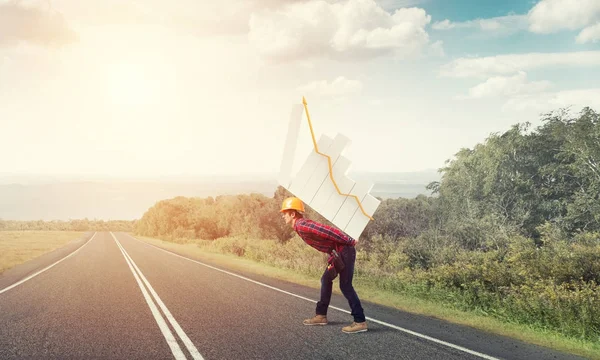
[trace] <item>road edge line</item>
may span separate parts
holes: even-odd
[[[21,280],[16,283],[9,286],[1,290],[0,289],[0,294],[1,294],[23,283],[40,274],[53,267],[59,263],[63,261],[72,256],[80,250],[91,241],[96,236],[98,232],[95,232],[93,236],[84,244],[66,256],[52,264],[41,270],[40,270],[33,274]]]

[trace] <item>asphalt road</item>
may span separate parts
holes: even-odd
[[[346,300],[334,293],[328,315],[329,326],[303,326],[302,320],[313,315],[318,294],[317,290],[260,276],[229,271],[221,266],[187,258],[162,250],[121,233],[95,233],[45,257],[18,267],[0,276],[0,359],[319,359],[578,359],[580,358],[426,317],[413,315],[362,301],[369,324],[369,332],[355,334],[343,334],[340,329],[352,321]]]

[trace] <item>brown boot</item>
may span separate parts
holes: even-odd
[[[304,325],[325,325],[329,322],[327,322],[327,317],[324,315],[315,315],[314,317],[309,319],[305,319],[303,322]]]
[[[366,321],[360,323],[354,322],[350,325],[342,328],[343,333],[352,333],[365,332],[369,329],[368,328]]]

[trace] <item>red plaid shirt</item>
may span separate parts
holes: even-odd
[[[339,250],[342,246],[356,246],[356,240],[350,237],[338,229],[327,225],[318,223],[312,220],[301,218],[295,221],[294,229],[298,234],[306,243],[319,251],[330,254],[334,248]]]

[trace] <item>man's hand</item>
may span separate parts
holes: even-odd
[[[327,262],[329,264],[333,264],[334,260],[334,258],[333,254],[331,254],[328,259]]]

